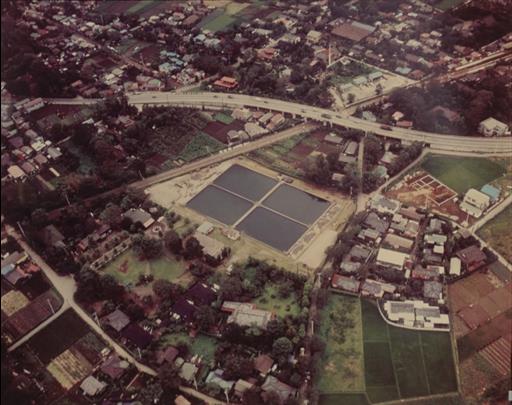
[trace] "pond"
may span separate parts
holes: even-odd
[[[217,220],[225,224],[230,225],[234,223],[246,212],[251,208],[252,204],[250,201],[243,199],[223,190],[211,185],[209,185],[187,203],[187,207],[191,208],[207,216]]]
[[[216,179],[215,179],[214,184],[252,201],[257,201],[263,197],[267,193],[277,184],[276,180],[236,164],[232,166]]]
[[[286,251],[299,239],[306,230],[306,226],[302,225],[283,216],[261,207],[256,207],[236,228],[246,233],[250,236],[263,242],[279,250]]]
[[[325,200],[286,184],[282,184],[268,197],[263,201],[263,205],[287,216],[299,222],[310,225],[329,207],[329,202]]]

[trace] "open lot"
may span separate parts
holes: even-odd
[[[153,275],[155,279],[165,279],[178,284],[187,284],[189,279],[186,274],[185,264],[177,261],[169,257],[163,256],[161,258],[149,261],[142,261],[136,256],[132,250],[128,250],[119,256],[102,269],[100,272],[110,274],[120,282],[126,285],[134,285],[138,282],[140,274]]]
[[[322,311],[322,319],[319,333],[327,344],[321,363],[317,387],[322,394],[329,394],[350,391],[364,391],[364,378],[362,332],[361,306],[360,299],[338,294],[331,294],[328,304]],[[341,327],[336,321],[338,314],[344,314],[352,323],[352,328]]]
[[[504,174],[506,170],[502,165],[490,159],[470,157],[442,156],[430,155],[422,162],[422,168],[436,178],[460,194],[464,193],[470,188],[480,189],[484,185],[491,182]]]
[[[503,256],[507,261],[512,262],[512,205],[509,205],[508,207],[478,230],[478,235]]]

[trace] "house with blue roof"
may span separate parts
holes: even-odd
[[[482,187],[480,191],[485,194],[489,196],[492,202],[494,203],[499,200],[500,194],[501,194],[501,190],[500,189],[489,184],[487,184]]]

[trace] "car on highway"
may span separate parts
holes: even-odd
[[[387,125],[380,125],[380,128],[385,130],[392,131],[392,127],[391,127]]]
[[[332,116],[328,114],[324,113],[320,115],[322,116],[320,117],[328,119],[332,119]]]

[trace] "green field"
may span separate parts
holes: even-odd
[[[327,305],[322,311],[322,316],[319,333],[327,344],[321,363],[321,374],[317,386],[320,392],[327,394],[341,392],[364,391],[364,381],[363,360],[361,307],[359,299],[339,294],[332,294]],[[353,326],[348,328],[340,324],[340,313],[351,321]]]
[[[226,14],[221,10],[217,10],[209,16],[204,19],[200,24],[201,29],[210,31],[214,33],[218,31],[224,30],[237,21],[237,18],[233,17],[230,15]]]
[[[180,153],[180,157],[184,160],[188,162],[194,160],[212,153],[215,153],[224,148],[225,148],[225,145],[213,138],[208,135],[201,132],[194,137],[185,147]]]
[[[418,332],[388,326],[381,317],[376,306],[364,300],[362,304],[363,314],[363,325],[366,389],[368,396],[372,402],[380,402],[402,398],[408,398],[453,392],[457,391],[457,385],[450,338],[449,334],[440,332]]]
[[[100,272],[110,274],[120,282],[125,285],[135,285],[139,279],[139,274],[152,274],[155,279],[165,279],[170,281],[180,283],[180,278],[186,271],[185,264],[164,256],[158,259],[149,261],[143,261],[139,260],[132,250],[128,250],[104,267]]]
[[[488,243],[492,247],[501,254],[504,258],[510,262],[512,262],[512,232],[510,232],[512,225],[512,205],[509,205],[508,207],[478,230],[478,235]]]
[[[448,10],[462,3],[463,3],[464,0],[442,0],[435,4],[436,9],[437,8],[438,8],[443,11]]]
[[[162,347],[172,346],[181,343],[186,343],[190,345],[190,353],[199,355],[203,357],[204,361],[208,363],[214,359],[215,350],[217,346],[217,340],[211,337],[199,334],[194,338],[192,338],[182,331],[178,333],[170,333],[163,336],[162,337],[160,342]]]
[[[287,298],[280,298],[277,285],[267,284],[263,293],[261,296],[252,301],[259,309],[273,311],[277,316],[282,318],[288,315],[299,316],[301,309],[298,304],[298,300],[295,294],[293,293]]]
[[[506,171],[505,167],[489,159],[469,157],[441,156],[430,155],[422,163],[422,168],[436,178],[458,193],[465,193],[468,189],[473,188],[479,189],[484,185],[502,176]]]

